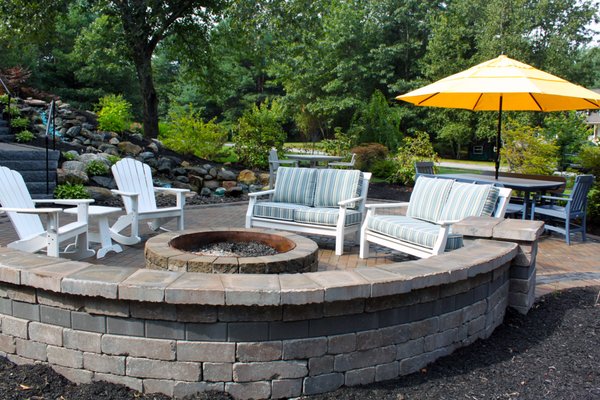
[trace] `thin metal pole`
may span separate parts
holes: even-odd
[[[503,98],[504,97],[500,96],[499,101],[499,107],[498,122],[496,142],[496,149],[495,172],[495,178],[497,181],[499,174],[500,161],[501,139],[501,132],[502,110],[502,106]]]
[[[56,150],[55,128],[55,113],[56,115],[55,108],[55,103],[53,99],[51,103],[52,123],[52,130],[53,146],[53,150]]]

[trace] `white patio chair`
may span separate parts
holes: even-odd
[[[329,162],[328,164],[328,168],[334,168],[338,167],[339,168],[353,168],[356,162],[356,153],[352,153],[352,155],[351,160],[347,162],[339,161]]]
[[[276,178],[277,170],[280,166],[298,167],[298,160],[279,160],[277,150],[278,149],[272,148],[269,153],[269,159],[268,157],[269,167],[269,189],[273,189]]]
[[[0,210],[6,212],[14,227],[19,239],[6,245],[11,248],[33,253],[46,249],[46,255],[55,257],[62,256],[77,260],[93,256],[95,252],[89,248],[88,237],[88,205],[95,200],[89,199],[33,200],[20,173],[5,167],[0,167]],[[36,203],[50,203],[77,206],[77,221],[59,227],[59,215],[63,210],[59,208],[35,208]],[[46,215],[46,226],[45,228],[39,215]],[[61,251],[60,244],[67,241],[71,242]]]
[[[150,166],[131,158],[124,158],[113,165],[111,169],[119,190],[111,190],[116,194],[121,195],[126,210],[126,214],[118,218],[111,228],[111,237],[119,243],[129,245],[140,242],[138,223],[143,220],[149,220],[148,225],[153,230],[161,229],[164,224],[173,218],[177,218],[177,230],[184,230],[184,217],[185,193],[190,191],[186,189],[154,187]],[[160,208],[156,206],[155,192],[166,192],[176,195],[176,206]],[[121,233],[127,227],[131,228],[130,236],[126,236]]]

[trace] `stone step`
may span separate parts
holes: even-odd
[[[0,147],[0,165],[4,166],[17,171],[21,174],[32,197],[36,199],[51,198],[56,184],[56,171],[60,155],[59,151],[48,150],[48,174],[46,171],[46,153],[45,149],[25,145],[3,144]]]
[[[6,133],[1,133],[0,131],[0,142],[7,143],[13,143],[15,140],[15,135],[13,135]]]
[[[4,120],[5,119],[0,118],[0,127],[8,127],[8,121]]]
[[[9,134],[10,132],[10,128],[7,126],[0,126],[0,134]]]

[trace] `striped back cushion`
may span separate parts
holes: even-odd
[[[357,193],[362,176],[361,170],[348,170],[322,169],[318,171],[314,203],[314,207],[337,207],[340,201],[352,198],[357,197]],[[351,208],[355,206],[351,204]]]
[[[440,217],[441,220],[459,220],[471,216],[491,216],[495,208],[499,192],[497,188],[492,185],[480,185],[468,183],[455,182],[452,187],[445,206]]]
[[[273,202],[279,202],[299,204],[309,206],[313,206],[317,171],[315,169],[303,168],[299,168],[279,167],[277,173],[275,191],[273,198]]]
[[[410,198],[410,202],[407,211],[407,216],[435,223],[439,220],[443,208],[447,200],[451,188],[454,181],[449,179],[438,179],[421,176],[417,180]]]

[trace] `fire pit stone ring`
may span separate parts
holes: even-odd
[[[185,272],[269,274],[315,272],[318,267],[318,247],[315,242],[305,237],[288,232],[253,228],[238,228],[216,227],[210,228],[168,232],[156,236],[146,241],[145,250],[146,268],[164,270]],[[276,250],[277,254],[269,256],[246,257],[197,255],[193,252],[201,245],[225,241],[232,242],[256,242],[270,246]]]

